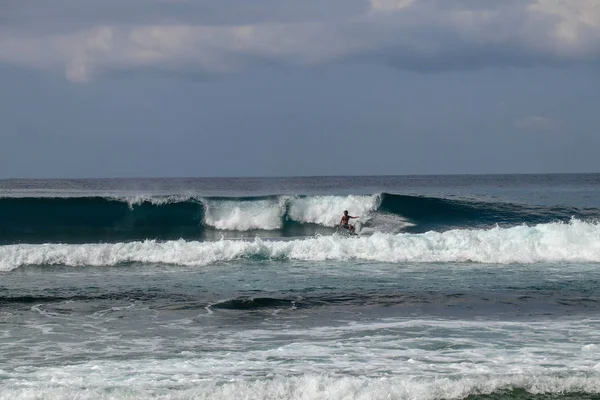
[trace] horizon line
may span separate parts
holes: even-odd
[[[0,181],[29,180],[126,180],[141,180],[164,179],[241,179],[288,179],[311,178],[345,178],[358,177],[363,178],[386,177],[438,177],[443,176],[447,177],[456,176],[521,176],[544,175],[595,175],[600,174],[600,172],[526,172],[520,173],[442,173],[420,174],[375,174],[353,175],[294,175],[250,176],[154,176],[140,177],[133,176],[127,177],[123,176],[119,177],[24,177],[0,178]]]

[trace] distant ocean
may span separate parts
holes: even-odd
[[[600,399],[600,174],[551,175],[502,175],[200,179],[38,180],[0,180],[0,399],[537,399]],[[355,237],[335,229],[344,210],[357,216]]]

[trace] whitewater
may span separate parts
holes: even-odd
[[[466,262],[506,264],[510,263],[573,262],[600,262],[600,224],[573,220],[568,223],[557,223],[501,228],[497,227],[487,230],[451,230],[443,232],[429,232],[421,234],[390,234],[376,233],[369,236],[353,238],[337,235],[291,240],[268,241],[257,238],[253,240],[222,240],[211,242],[199,242],[182,240],[161,242],[153,240],[138,242],[107,244],[74,244],[12,245],[0,247],[0,272],[30,265],[110,266],[133,262],[170,264],[192,266],[203,266],[219,262],[243,259],[277,260],[344,261],[412,262],[422,263],[441,262]]]
[[[600,394],[600,222],[600,174],[561,175],[455,176],[104,180],[0,180],[0,399],[470,399],[594,399]],[[343,210],[359,216],[356,236],[349,236],[336,228]]]

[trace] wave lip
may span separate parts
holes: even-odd
[[[360,216],[363,221],[368,221],[373,212],[377,210],[381,201],[380,195],[378,195],[320,196],[300,197],[294,198],[289,201],[288,214],[288,218],[303,223],[312,223],[327,226],[334,226],[339,224],[343,210],[349,210],[350,214],[356,216]]]
[[[496,264],[557,262],[600,262],[600,224],[573,220],[568,223],[554,223],[491,229],[455,230],[417,234],[390,234],[376,233],[370,236],[354,238],[346,238],[335,235],[284,241],[268,241],[257,239],[252,241],[234,240],[222,240],[213,242],[179,241],[160,242],[152,240],[125,243],[17,245],[0,246],[0,271],[7,271],[30,265],[109,266],[132,262],[201,266],[242,259],[265,259],[319,261],[327,260],[340,261],[360,260],[380,262],[409,262],[420,263],[443,262],[470,262]]]
[[[205,212],[204,223],[219,230],[240,231],[263,230],[274,230],[281,229],[283,224],[283,217],[285,213],[285,203],[276,198],[270,199],[257,199],[252,201],[234,200],[227,200],[221,199],[217,200],[207,199],[203,201]]]

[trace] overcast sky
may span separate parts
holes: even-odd
[[[0,178],[336,175],[478,173],[600,172],[600,0],[81,0],[0,0]]]

